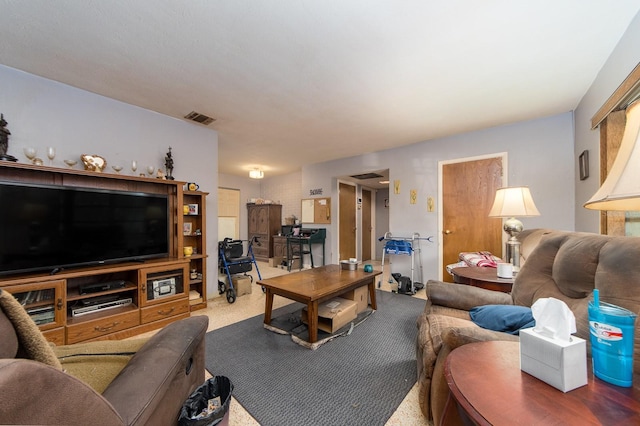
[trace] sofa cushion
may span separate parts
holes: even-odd
[[[473,322],[480,327],[486,329],[505,332],[512,334],[519,334],[520,328],[527,328],[535,326],[535,321],[532,315],[531,308],[522,306],[504,305],[485,305],[472,308],[469,312],[470,317]]]

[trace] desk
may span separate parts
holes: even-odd
[[[588,385],[565,393],[520,370],[519,342],[491,341],[464,345],[452,351],[445,361],[445,376],[451,393],[445,407],[443,421],[453,414],[452,404],[458,404],[459,413],[474,425],[585,425],[589,424],[620,425],[638,424],[640,417],[640,375],[634,375],[634,387],[628,388],[619,387],[594,378],[588,361]]]
[[[471,266],[467,267],[459,267],[451,269],[455,283],[464,284],[478,287],[496,291],[500,291],[510,293],[512,288],[513,280],[514,279],[502,278],[497,277],[497,269],[489,267],[480,267]]]
[[[299,268],[301,271],[303,264],[303,257],[306,253],[310,256],[311,268],[315,268],[313,257],[313,244],[322,244],[323,267],[325,264],[325,249],[326,229],[322,228],[312,229],[308,229],[302,228],[299,235],[293,235],[287,236],[287,252],[286,256],[287,260],[287,265],[289,272],[291,269],[292,261],[297,255],[300,259]],[[304,250],[306,245],[309,250]]]
[[[317,339],[318,305],[323,302],[365,285],[367,285],[369,290],[370,305],[373,310],[377,310],[375,287],[375,278],[382,271],[364,272],[361,268],[355,271],[343,270],[340,265],[329,265],[257,281],[257,284],[262,286],[265,290],[266,298],[265,307],[264,324],[270,324],[272,312],[274,295],[278,295],[307,305],[309,321],[309,343],[315,343]]]

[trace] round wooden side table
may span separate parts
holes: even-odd
[[[565,393],[520,370],[519,342],[489,341],[464,345],[453,350],[445,360],[445,376],[451,393],[444,412],[444,421],[454,413],[450,404],[458,404],[458,413],[468,418],[462,419],[477,425],[589,425],[624,425],[639,424],[640,416],[640,375],[634,375],[634,386],[629,388],[619,387],[593,377],[592,370],[588,368],[588,384]]]

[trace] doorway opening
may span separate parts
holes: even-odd
[[[355,256],[359,261],[380,260],[382,252],[382,244],[377,239],[389,230],[389,169],[381,170],[338,177],[337,182],[339,198],[338,203],[338,245],[339,261]]]

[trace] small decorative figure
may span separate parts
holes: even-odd
[[[169,149],[166,155],[165,159],[166,175],[166,179],[170,180],[174,180],[174,178],[172,175],[173,170],[174,166],[174,161],[172,157],[171,148],[170,146]]]
[[[7,155],[8,147],[8,142],[10,131],[6,127],[7,123],[4,119],[3,114],[0,114],[0,160],[12,161],[14,162],[18,160],[11,155]]]
[[[107,161],[102,157],[98,155],[90,155],[84,154],[80,156],[84,165],[84,169],[88,171],[102,172],[107,165]]]
[[[161,168],[158,168],[157,171],[157,176],[155,176],[159,179],[166,180],[167,178]]]

